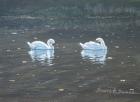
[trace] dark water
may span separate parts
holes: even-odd
[[[95,20],[89,19],[82,20],[76,19],[73,21],[69,20],[54,22],[54,24],[50,25],[33,26],[29,27],[26,25],[22,26],[21,24],[14,26],[6,26],[0,28],[0,101],[5,102],[70,102],[135,102],[139,102],[140,100],[139,96],[140,90],[140,67],[140,50],[139,43],[140,45],[139,24],[140,20],[126,19],[99,19]],[[50,38],[56,39],[54,56],[50,58],[46,58],[45,60],[37,60],[33,61],[28,53],[30,50],[26,42],[29,41],[39,40],[46,41]],[[81,55],[81,49],[78,42],[85,42],[91,40],[95,40],[97,37],[102,37],[105,41],[108,48],[107,54],[103,57],[106,57],[102,60],[92,57],[85,57]]]

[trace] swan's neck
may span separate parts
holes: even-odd
[[[54,47],[51,42],[48,41],[47,44],[50,49],[54,49]]]
[[[51,44],[49,45],[51,49],[54,49],[54,46]]]
[[[108,49],[107,48],[104,41],[102,39],[101,41],[101,45],[104,49]]]

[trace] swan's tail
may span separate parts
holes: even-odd
[[[83,48],[84,48],[84,44],[80,43],[78,44]]]
[[[29,42],[26,43],[29,45],[30,49],[31,47],[31,43]]]

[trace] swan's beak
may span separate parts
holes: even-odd
[[[99,40],[95,40],[95,42],[99,43]]]
[[[94,41],[100,44],[101,42],[98,40],[96,40]]]
[[[53,44],[55,44],[55,41],[53,41]]]

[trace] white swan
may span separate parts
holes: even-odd
[[[37,41],[31,42],[33,43],[27,42],[27,43],[31,49],[31,50],[35,50],[48,49],[54,49],[53,43],[54,45],[55,41],[54,39],[49,39],[47,42],[47,43],[41,41]]]
[[[81,42],[80,45],[82,48],[83,49],[96,50],[98,50],[107,49],[107,45],[106,47],[104,40],[101,38],[97,38],[95,42],[94,41],[90,41],[83,44]]]

